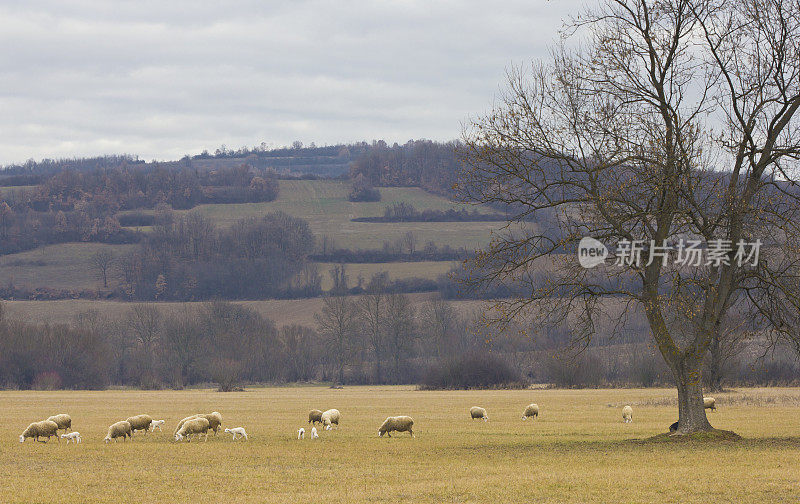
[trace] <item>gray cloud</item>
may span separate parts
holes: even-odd
[[[225,144],[233,148],[265,142],[277,146],[296,140],[321,144],[382,138],[402,142],[411,138],[451,139],[459,136],[461,123],[489,108],[510,64],[545,57],[563,18],[577,8],[578,0],[485,2],[473,1],[249,1],[223,2],[187,1],[90,1],[64,2],[52,0],[0,5],[0,164],[45,158],[133,152],[146,159],[169,159]]]

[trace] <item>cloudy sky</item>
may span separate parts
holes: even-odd
[[[220,146],[286,145],[295,140],[320,144],[379,139],[402,142],[412,138],[457,139],[463,123],[490,107],[509,66],[545,57],[565,17],[575,11],[579,0],[449,1],[313,1],[154,1],[28,0],[24,2],[0,2],[0,165],[34,159],[120,153],[138,154],[143,159],[171,159]]]

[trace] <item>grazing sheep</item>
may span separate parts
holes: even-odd
[[[152,417],[148,415],[144,414],[133,416],[126,419],[126,420],[131,426],[131,436],[135,433],[136,430],[143,430],[146,435],[153,421]]]
[[[298,439],[304,439],[305,433],[305,429],[301,427],[298,431]]]
[[[626,423],[631,423],[632,421],[632,415],[633,411],[631,406],[627,405],[622,409],[622,414],[623,422]]]
[[[340,417],[341,417],[340,412],[336,409],[329,409],[323,413],[321,417],[321,421],[325,428],[325,430],[331,430],[332,424],[339,425]]]
[[[539,412],[539,408],[537,404],[533,403],[526,406],[526,407],[523,413],[522,418],[523,421],[528,419],[529,417],[533,418],[534,417],[538,417]]]
[[[385,432],[389,438],[391,436],[391,432],[395,431],[400,432],[409,432],[412,438],[414,437],[412,428],[414,421],[410,416],[397,416],[393,417],[387,417],[387,418],[380,427],[378,431],[379,437],[382,437]]]
[[[59,442],[58,431],[59,428],[57,423],[50,420],[43,420],[45,421],[35,422],[30,424],[19,437],[20,443],[23,443],[26,438],[34,438],[35,441],[39,441],[39,437],[46,437],[47,439],[41,442],[47,442],[53,435]]]
[[[246,432],[243,427],[238,427],[234,428],[225,428],[224,431],[226,433],[231,433],[233,437],[233,441],[237,440],[237,435],[242,439],[244,439],[244,441],[248,441],[248,437]]]
[[[77,443],[81,443],[81,437],[79,432],[77,431],[73,431],[68,434],[62,434],[61,437],[63,439],[67,439],[67,444],[71,441],[77,444]]]
[[[198,414],[197,417],[205,418],[209,423],[209,428],[213,431],[216,436],[221,427],[222,421],[222,415],[218,412],[214,411],[214,412],[207,414]]]
[[[126,421],[120,421],[109,426],[108,430],[107,435],[104,439],[104,443],[109,443],[112,438],[116,444],[118,437],[122,437],[124,442],[128,437],[132,437],[132,429],[130,423]]]
[[[173,434],[174,435],[176,435],[186,421],[196,418],[200,415],[197,414],[186,417],[179,421]]]
[[[192,435],[200,436],[201,434],[205,434],[205,440],[207,443],[208,432],[210,425],[208,419],[201,417],[197,417],[187,420],[183,424],[175,436],[175,441],[182,441],[185,437],[189,443]]]
[[[316,409],[312,409],[309,413],[308,418],[308,423],[311,424],[316,424],[317,422],[322,423],[322,416],[323,412],[320,410]]]
[[[715,400],[715,398],[711,397],[707,397],[703,399],[705,409],[709,409],[713,411],[716,411]]]
[[[672,433],[676,432],[678,430],[679,426],[679,421],[677,421],[675,422],[669,426],[669,432]]]
[[[470,408],[470,414],[472,419],[483,419],[485,422],[488,421],[488,416],[486,411],[483,407],[474,406]]]
[[[162,427],[165,423],[165,420],[161,419],[163,420],[153,420],[150,427],[151,428],[151,432],[154,432],[157,427],[160,432],[163,432]]]
[[[57,424],[59,429],[64,429],[65,433],[71,429],[71,419],[70,415],[66,414],[58,414],[47,418],[48,421],[52,421]]]
[[[312,440],[317,439],[319,438],[316,427],[312,427],[311,434],[311,438]]]

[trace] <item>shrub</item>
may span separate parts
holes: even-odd
[[[419,386],[424,390],[449,389],[483,389],[506,388],[526,388],[527,384],[522,376],[497,354],[486,352],[474,352],[444,360],[433,365],[424,375]]]

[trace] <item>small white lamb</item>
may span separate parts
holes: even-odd
[[[248,439],[247,433],[243,427],[238,427],[234,428],[225,428],[225,433],[231,433],[234,441],[236,440],[238,435],[240,439],[247,441]]]
[[[312,427],[311,434],[311,438],[312,440],[317,439],[319,438],[316,427]]]
[[[305,429],[301,427],[298,431],[298,439],[304,439],[305,433]]]
[[[67,434],[62,434],[60,437],[63,439],[67,439],[67,444],[71,441],[77,444],[82,442],[81,437],[79,432],[75,431],[74,431]]]
[[[165,423],[165,420],[153,420],[150,426],[150,432],[154,432],[157,427],[160,432],[163,432],[162,427]]]

